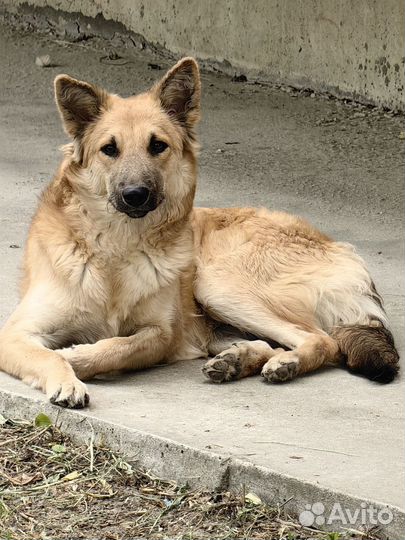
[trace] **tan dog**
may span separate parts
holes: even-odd
[[[218,355],[205,363],[204,373],[216,383],[260,373],[270,382],[284,381],[326,365],[344,361],[349,369],[381,382],[391,382],[398,370],[398,358],[379,297],[361,258],[350,245],[334,242],[298,217],[262,209],[193,209],[197,167],[197,147],[194,130],[199,118],[200,86],[198,67],[194,60],[186,57],[147,93],[125,99],[61,74],[55,81],[56,99],[66,130],[73,142],[64,148],[65,157],[53,181],[45,191],[31,226],[26,250],[22,300],[0,333],[0,369],[44,390],[54,404],[70,407],[83,407],[88,401],[86,386],[80,381],[111,370],[129,370],[151,366],[159,362]],[[274,341],[284,348],[273,349]]]

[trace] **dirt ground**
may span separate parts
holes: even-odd
[[[253,493],[241,493],[194,491],[183,485],[162,481],[104,447],[97,447],[90,440],[88,445],[76,445],[56,427],[51,425],[49,418],[41,414],[32,422],[6,419],[0,415],[0,538],[10,540],[85,539],[110,540],[124,540],[136,538],[163,539],[198,539],[202,538],[229,539],[297,540],[302,539],[333,540],[348,539],[377,539],[374,534],[319,532],[302,526],[287,515],[281,507],[269,508]]]

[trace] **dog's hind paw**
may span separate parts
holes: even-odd
[[[202,370],[206,377],[214,382],[219,383],[238,379],[241,372],[241,362],[237,353],[227,353],[225,354],[221,354],[211,359],[203,366]]]
[[[281,382],[285,382],[294,378],[298,375],[299,361],[298,356],[291,351],[285,351],[278,354],[271,358],[263,367],[261,374],[266,380],[268,382],[276,383]]]
[[[47,394],[52,404],[66,408],[79,409],[87,406],[89,402],[89,396],[86,385],[79,380],[75,379],[50,385],[47,389]]]

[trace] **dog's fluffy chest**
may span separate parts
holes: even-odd
[[[162,288],[173,282],[177,277],[179,270],[176,266],[165,258],[155,254],[150,254],[143,251],[137,251],[126,259],[117,263],[110,276],[110,285],[112,289],[112,297],[115,307],[115,311],[122,311],[125,318],[127,317],[129,312],[140,300],[156,293]]]
[[[67,280],[75,292],[72,303],[79,318],[87,317],[92,323],[102,327],[101,334],[107,336],[132,334],[137,328],[150,324],[158,324],[164,319],[177,318],[172,314],[181,309],[180,278],[187,269],[191,268],[194,255],[192,231],[187,225],[177,235],[171,235],[167,229],[152,237],[151,231],[145,231],[143,235],[133,234],[126,230],[116,231],[101,231],[96,229],[90,232],[85,241],[85,249],[64,249],[63,253],[73,252],[68,265],[59,267],[64,277],[64,288]]]
[[[94,257],[87,262],[85,271],[86,277],[82,282],[83,292],[92,303],[102,304],[106,320],[114,333],[119,333],[123,325],[141,325],[149,323],[148,318],[155,319],[156,313],[148,315],[149,311],[145,306],[154,297],[165,296],[165,309],[170,312],[172,308],[171,303],[175,304],[178,296],[178,284],[181,273],[190,265],[192,258],[192,250],[171,246],[170,250],[136,249],[128,249],[124,256],[115,254],[108,256],[104,253],[102,257]],[[172,290],[173,296],[172,301],[167,298],[166,290]]]

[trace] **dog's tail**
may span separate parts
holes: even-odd
[[[399,356],[395,346],[392,333],[379,321],[373,321],[368,325],[347,325],[335,326],[332,330],[331,335],[337,342],[343,356],[344,362],[349,371],[360,374],[374,381],[381,383],[389,383],[394,379],[399,370]]]

